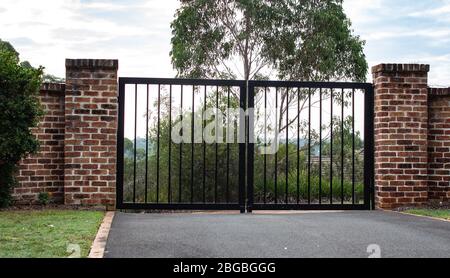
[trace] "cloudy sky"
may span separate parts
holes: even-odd
[[[116,58],[120,60],[120,76],[173,77],[174,73],[171,66],[169,57],[170,45],[170,24],[178,4],[177,0],[113,0],[109,1],[93,0],[0,0],[0,38],[11,42],[21,54],[21,58],[29,61],[34,65],[44,65],[48,72],[58,76],[64,76],[64,58]],[[438,86],[450,85],[450,0],[423,0],[419,1],[401,0],[344,0],[345,10],[352,21],[355,32],[366,41],[366,53],[370,66],[383,62],[431,63],[430,84]]]

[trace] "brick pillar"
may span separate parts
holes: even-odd
[[[377,207],[387,209],[405,206],[419,205],[427,202],[427,136],[428,110],[427,106],[428,96],[427,79],[430,65],[404,64],[382,64],[372,68],[373,77],[375,88],[375,117],[374,121],[375,133],[375,177],[376,203]]]
[[[115,203],[116,169],[117,112],[117,80],[118,60],[76,60],[66,59],[65,128],[64,152],[65,158],[64,187],[65,195],[65,204],[72,205],[104,205],[112,207]]]

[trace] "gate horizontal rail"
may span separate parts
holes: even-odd
[[[235,80],[230,80],[208,79],[188,79],[166,78],[145,78],[125,77],[121,77],[120,80],[123,84],[138,84],[145,85],[149,84],[172,85],[179,85],[212,86],[229,86],[236,87],[245,86],[245,81]]]
[[[249,84],[254,87],[265,87],[284,88],[288,87],[289,88],[309,88],[314,89],[312,88],[318,89],[322,88],[323,89],[360,89],[369,90],[374,86],[370,83],[346,82],[319,82],[297,81],[270,81],[259,80],[255,81],[249,81]]]

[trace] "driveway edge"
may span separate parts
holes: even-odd
[[[88,258],[103,258],[106,245],[109,233],[111,226],[115,213],[116,212],[106,212],[106,213],[103,220],[101,225],[98,231],[95,239],[91,247],[90,254],[89,252]]]

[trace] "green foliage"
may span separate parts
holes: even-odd
[[[342,122],[339,118],[335,117],[333,121],[333,136],[332,145],[330,142],[330,138],[327,138],[322,147],[322,152],[324,156],[329,157],[332,149],[333,161],[333,170],[340,174],[342,169],[341,165],[343,160],[344,165],[353,165],[353,158],[355,159],[355,178],[362,181],[363,179],[363,156],[364,144],[359,131],[355,131],[354,146],[353,145],[353,129],[352,124],[353,120],[352,117],[348,117]],[[344,128],[342,133],[342,123]],[[353,147],[355,152],[353,157]],[[341,144],[343,138],[344,144]],[[362,167],[357,167],[359,165]]]
[[[19,54],[9,42],[4,41],[0,39],[0,52],[9,52],[13,54],[14,56],[18,57],[19,55]]]
[[[297,191],[300,204],[301,203],[308,203],[308,194],[311,194],[311,201],[315,203],[319,202],[319,197],[323,203],[329,203],[331,189],[333,194],[333,202],[338,204],[341,200],[341,194],[343,194],[345,204],[351,202],[353,197],[353,186],[355,191],[354,195],[356,204],[363,200],[364,194],[364,185],[360,182],[356,182],[354,186],[350,180],[346,180],[341,184],[340,177],[335,177],[330,187],[330,181],[328,176],[323,175],[321,181],[318,175],[314,173],[309,179],[306,171],[299,171],[298,188],[297,187],[297,176],[296,171],[290,171],[288,176],[287,189],[288,203],[296,203],[297,199]],[[286,198],[286,183],[285,174],[283,173],[278,177],[277,186],[275,189],[275,183],[272,176],[270,180],[266,180],[266,187],[264,191],[264,182],[262,179],[258,179],[255,184],[255,202],[260,203],[264,203],[264,192],[266,192],[266,203],[274,203],[275,199],[275,192],[277,192],[277,197],[278,203],[284,203]]]
[[[0,160],[0,208],[7,207],[11,205],[12,201],[11,191],[14,186],[15,186],[16,182],[13,173],[15,173],[17,168],[15,164],[2,162]]]
[[[66,81],[64,80],[66,79],[62,78],[49,74],[44,74],[43,78],[43,82],[50,83],[63,83]]]
[[[255,154],[254,167],[255,202],[264,202],[264,191],[268,203],[275,201],[275,195],[279,203],[285,202],[287,189],[289,203],[295,203],[298,197],[300,202],[304,203],[308,201],[308,193],[310,193],[312,202],[318,202],[320,198],[324,203],[330,201],[331,190],[333,194],[333,202],[340,202],[343,193],[344,202],[351,202],[353,197],[353,187],[355,190],[355,201],[357,202],[363,198],[363,158],[360,157],[355,160],[355,184],[352,179],[353,171],[352,159],[344,161],[344,165],[342,166],[340,157],[336,156],[332,159],[333,167],[330,175],[330,155],[322,149],[322,165],[320,170],[318,161],[312,161],[308,170],[308,146],[298,148],[297,145],[290,142],[287,148],[282,142],[276,155],[267,155]],[[344,143],[344,150],[352,147],[351,141],[346,140]],[[362,142],[361,138],[356,133],[355,141]],[[340,142],[333,145],[340,150],[342,144]],[[311,145],[312,150],[318,142],[313,141]],[[344,124],[344,133],[348,133],[349,131]],[[329,144],[326,140],[321,142],[325,146]],[[344,166],[344,173],[343,177],[341,170]]]
[[[287,80],[303,80],[322,81],[335,79],[360,81],[365,80],[368,66],[363,51],[364,42],[352,32],[351,23],[345,14],[342,5],[342,0],[301,1],[297,0],[272,1],[268,0],[245,0],[223,1],[195,0],[191,1],[181,1],[181,6],[177,11],[172,26],[172,50],[170,54],[173,66],[181,77],[211,78],[236,78],[240,76],[246,80],[269,78],[272,71],[276,73],[279,78]]]
[[[50,194],[47,192],[40,192],[38,195],[38,200],[41,205],[45,205],[44,206],[48,204],[50,200]]]
[[[3,174],[0,183],[0,202],[3,206],[9,203],[9,193],[13,185],[14,165],[28,154],[35,152],[38,148],[38,142],[29,129],[37,125],[40,117],[43,113],[38,97],[38,93],[43,72],[42,68],[34,69],[26,62],[20,63],[18,53],[14,50],[10,44],[0,41],[0,167]]]

